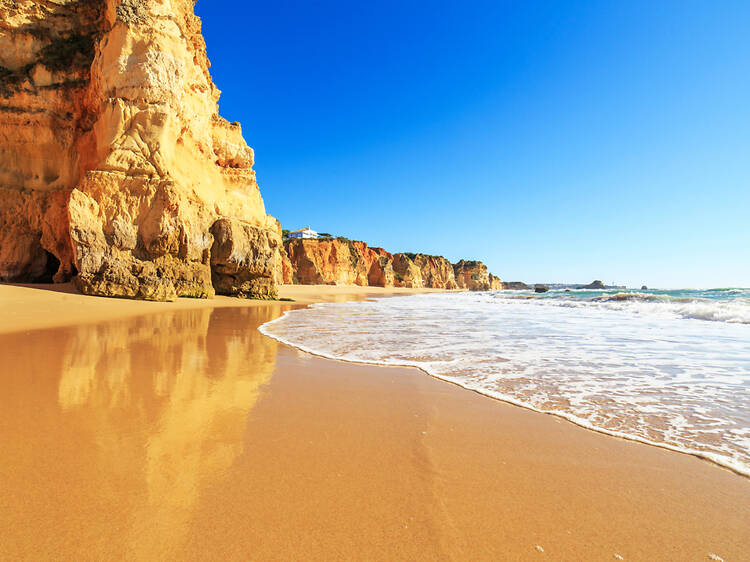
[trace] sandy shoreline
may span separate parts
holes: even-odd
[[[395,291],[346,287],[287,287],[281,293],[296,303],[271,303],[222,299],[164,304],[102,299],[25,287],[0,285],[0,358],[4,367],[0,382],[0,518],[0,558],[221,559],[548,559],[705,560],[712,554],[727,560],[747,559],[750,542],[750,481],[700,459],[592,432],[556,418],[508,405],[432,378],[415,369],[356,365],[314,357],[260,335],[257,326],[302,303],[391,294]]]
[[[293,301],[265,301],[217,296],[212,299],[197,299],[181,298],[173,302],[153,302],[101,297],[91,297],[80,294],[71,284],[50,284],[24,285],[0,283],[0,334],[22,331],[101,322],[116,318],[122,318],[154,313],[211,308],[237,308],[284,305],[288,304],[303,305],[318,302],[336,302],[374,297],[434,292],[442,292],[437,289],[416,289],[318,285],[314,286],[292,285],[282,285],[279,289],[279,297]]]

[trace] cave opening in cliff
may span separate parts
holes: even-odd
[[[49,251],[43,250],[46,257],[46,261],[43,273],[31,281],[34,283],[54,283],[53,278],[60,266],[60,260]]]

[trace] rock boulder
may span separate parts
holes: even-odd
[[[582,289],[603,290],[607,288],[601,280],[594,280],[593,282],[587,285],[584,285],[576,287],[578,289]]]

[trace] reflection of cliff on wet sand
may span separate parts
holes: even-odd
[[[242,309],[198,310],[142,317],[105,324],[39,332],[33,337],[18,335],[2,336],[0,353],[15,349],[5,360],[11,376],[0,380],[0,444],[20,461],[8,479],[0,479],[0,493],[5,488],[39,492],[38,502],[50,502],[49,521],[38,521],[39,510],[9,500],[7,512],[16,528],[27,525],[53,542],[68,536],[103,533],[97,542],[110,554],[119,542],[120,552],[138,558],[165,556],[180,544],[192,510],[206,484],[215,484],[242,451],[247,416],[274,371],[277,342],[263,336],[254,328],[280,314],[278,308],[259,307]],[[34,405],[34,421],[24,424],[20,420],[29,417],[28,406]],[[89,513],[93,504],[101,513]]]

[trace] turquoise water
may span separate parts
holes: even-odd
[[[566,298],[587,300],[592,299],[597,299],[601,300],[610,299],[614,297],[662,301],[692,301],[696,300],[719,301],[740,301],[744,300],[746,304],[750,302],[750,289],[740,288],[716,288],[712,289],[617,289],[597,290],[585,289],[552,289],[545,293],[536,293],[532,290],[522,291],[501,291],[500,294],[509,296],[518,295],[531,295],[538,298]]]
[[[430,294],[348,303],[326,303],[290,312],[260,330],[280,341],[320,355],[348,361],[415,366],[432,375],[498,399],[559,416],[592,429],[704,457],[746,475],[750,475],[750,289],[717,289],[713,290],[575,291],[555,290],[542,294],[526,291]]]
[[[742,299],[750,299],[750,289],[740,288],[715,288],[713,289],[648,289],[644,290],[630,289],[588,290],[562,289],[554,289],[546,293],[536,294],[532,291],[502,291],[504,295],[516,293],[520,294],[529,293],[541,298],[557,298],[564,297],[586,299],[594,298],[611,297],[615,295],[632,295],[634,299],[639,296],[646,299],[652,298],[670,300],[694,300],[698,299],[722,301]]]
[[[502,291],[495,294],[503,298],[515,298],[553,301],[563,306],[584,306],[588,304],[607,306],[614,310],[628,310],[645,314],[674,314],[688,319],[692,318],[702,320],[750,324],[750,289],[742,288],[719,288],[717,289],[674,289],[636,290],[632,289],[622,290],[584,290],[554,289],[546,293],[537,293],[533,291]]]

